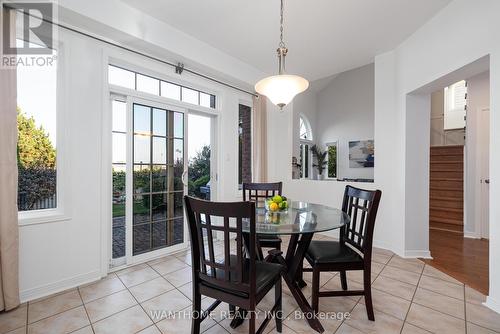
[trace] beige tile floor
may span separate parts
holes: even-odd
[[[151,334],[190,333],[190,320],[182,318],[155,318],[150,311],[162,310],[182,313],[190,311],[191,277],[189,252],[183,252],[110,274],[98,282],[29,302],[10,312],[0,314],[0,334],[54,334],[63,333],[86,334],[123,334],[132,333]],[[485,296],[416,259],[403,259],[386,250],[374,249],[373,266],[373,294],[376,322],[367,321],[364,298],[354,297],[320,298],[320,310],[324,312],[350,312],[350,319],[322,320],[327,334],[334,333],[401,333],[405,334],[418,333],[500,333],[500,316],[482,305]],[[285,285],[284,290],[283,307],[285,316],[283,334],[313,333],[306,322],[293,316],[298,307]],[[202,330],[208,334],[248,333],[247,322],[235,331],[229,327],[230,320],[219,313],[203,322]],[[321,281],[324,289],[341,289],[338,274],[324,274]],[[349,286],[355,289],[361,287],[362,277],[361,272],[352,272],[347,274]],[[259,309],[268,311],[273,301],[272,291],[259,305]],[[273,322],[269,324],[266,333],[277,333]],[[305,297],[310,298],[311,289],[308,285],[304,290]],[[205,297],[202,306],[207,307],[213,300]],[[227,311],[227,305],[221,303],[217,311]],[[306,281],[310,281],[310,275],[305,275]]]

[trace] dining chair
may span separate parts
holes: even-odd
[[[342,210],[350,217],[350,221],[340,229],[340,237],[338,241],[312,240],[305,257],[312,268],[303,268],[303,271],[312,271],[312,307],[315,312],[319,312],[319,297],[364,295],[368,319],[374,321],[374,315],[371,291],[371,270],[372,248],[374,228],[377,212],[381,196],[381,190],[372,191],[360,189],[350,186],[346,186],[343,199]],[[330,272],[332,271],[340,272],[341,286],[343,291],[320,291],[319,285],[321,272]],[[363,270],[363,290],[348,290],[346,272],[353,270]]]
[[[199,334],[201,322],[222,302],[239,307],[249,316],[249,334],[261,334],[271,319],[270,314],[275,317],[277,331],[281,333],[282,325],[281,313],[282,307],[282,298],[281,275],[283,267],[278,264],[256,261],[256,250],[255,203],[249,202],[224,203],[201,200],[185,195],[184,199],[191,241],[193,292],[193,299],[192,334]],[[275,292],[275,302],[270,312],[267,312],[264,320],[256,332],[256,307],[259,303],[274,286]],[[212,297],[216,300],[206,311],[201,310],[201,295]],[[243,224],[249,224],[249,232],[245,236],[242,231]],[[223,239],[221,244],[214,238]],[[243,251],[244,246],[247,250],[247,256]]]
[[[276,195],[282,195],[282,182],[278,182],[274,183],[243,183],[243,201],[251,201],[255,202],[257,206],[264,206],[267,199]],[[268,235],[259,234],[257,237],[259,246],[257,250],[261,259],[265,258],[263,256],[262,248],[271,248],[276,249],[280,251],[281,247],[282,240],[279,236],[273,235]]]

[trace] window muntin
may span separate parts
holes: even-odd
[[[20,63],[17,67],[17,114],[18,136],[18,212],[51,209],[55,209],[57,205],[57,92],[57,64],[55,56],[53,63],[42,66],[25,66]],[[57,51],[53,49],[53,55],[57,55]],[[17,39],[17,43],[23,42]]]
[[[214,109],[216,108],[216,96],[214,95],[191,88],[161,80],[153,77],[112,65],[108,65],[108,82],[110,84],[130,89],[158,96],[166,97],[174,100],[209,108]]]

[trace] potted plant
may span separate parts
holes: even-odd
[[[327,158],[326,160],[327,155],[327,151],[323,151],[319,149],[317,145],[313,145],[315,146],[312,146],[311,151],[313,155],[316,159],[316,164],[313,164],[313,167],[316,167],[318,172],[318,179],[320,180],[324,179],[324,175],[323,172],[325,169],[327,165]]]

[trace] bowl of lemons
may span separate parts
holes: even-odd
[[[288,202],[286,197],[284,196],[277,195],[273,197],[268,199],[267,199],[265,203],[265,207],[268,212],[286,212],[288,209]]]

